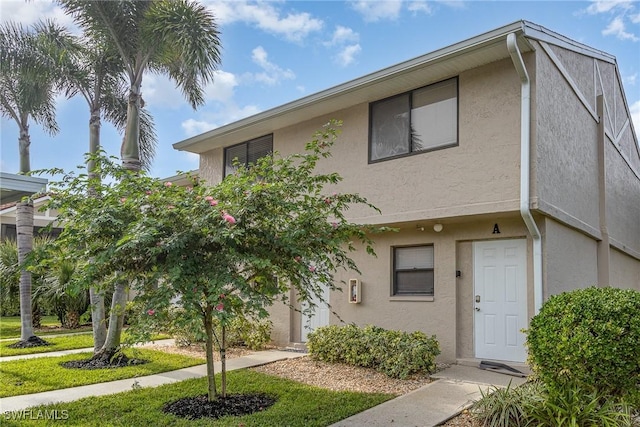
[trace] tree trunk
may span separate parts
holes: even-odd
[[[207,367],[208,389],[208,400],[213,401],[217,399],[217,393],[215,381],[214,363],[213,356],[214,347],[213,340],[213,327],[211,313],[212,315],[212,308],[208,304],[204,312],[204,324],[207,338],[206,339],[206,359]]]
[[[98,352],[103,346],[106,340],[107,332],[105,315],[104,292],[97,289],[97,288],[93,286],[89,288],[90,295],[92,324],[94,344],[94,354]]]
[[[224,399],[226,396],[226,327],[223,321],[222,328],[222,334],[220,347],[221,367],[221,395]]]
[[[18,261],[21,265],[32,250],[33,242],[33,206],[30,201],[24,202],[17,202],[16,221],[17,242],[18,254]],[[21,269],[20,276],[20,305],[21,327],[21,341],[25,341],[34,335],[32,321],[32,280],[31,273],[24,269]]]
[[[105,314],[104,291],[100,290],[96,286],[91,286],[89,290],[91,309],[92,326],[94,343],[94,354],[98,353],[105,343],[107,334]],[[89,124],[89,153],[93,155],[97,155],[100,149],[100,130],[101,126],[100,109],[96,106],[92,106]],[[90,179],[100,179],[96,172],[96,165],[94,160],[89,160],[87,166],[88,173]],[[97,192],[94,187],[89,187],[89,197],[98,197]]]
[[[118,282],[115,288],[113,296],[109,321],[109,327],[105,342],[101,349],[93,355],[93,359],[110,359],[119,351],[120,347],[121,336],[123,328],[125,307],[127,300],[126,284],[123,282]]]
[[[140,84],[133,84],[130,89],[127,112],[127,122],[121,150],[122,165],[124,169],[135,171],[140,171],[141,167],[139,152],[140,117],[141,99]]]

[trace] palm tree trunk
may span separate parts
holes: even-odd
[[[119,351],[124,321],[125,306],[127,301],[127,295],[126,284],[123,282],[118,282],[115,288],[113,296],[109,321],[109,327],[105,342],[100,350],[94,354],[93,359],[109,360]]]
[[[31,201],[17,203],[16,222],[18,257],[18,261],[20,265],[24,262],[28,254],[31,252],[33,244],[33,206]],[[34,335],[32,323],[32,280],[31,273],[24,269],[21,269],[20,276],[20,304],[21,326],[21,341],[25,341]]]
[[[107,334],[105,314],[104,292],[92,285],[89,290],[91,309],[92,326],[94,342],[94,354],[98,353],[105,343]],[[89,124],[89,152],[94,155],[97,154],[100,148],[100,130],[101,126],[100,111],[98,108],[92,108]],[[89,160],[87,167],[90,179],[94,179],[99,178],[95,172],[96,166],[94,160]],[[97,193],[94,188],[90,187],[89,192],[90,197],[96,197]]]
[[[133,84],[130,89],[127,113],[127,122],[121,150],[121,156],[123,164],[123,168],[134,171],[140,171],[141,167],[139,147],[141,95],[140,84]]]

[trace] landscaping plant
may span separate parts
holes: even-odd
[[[371,325],[361,328],[355,325],[331,325],[318,328],[308,335],[307,347],[311,356],[316,359],[328,362],[336,362],[375,369],[384,373],[390,377],[403,379],[413,374],[434,373],[436,368],[435,357],[440,354],[439,345],[435,336],[429,337],[422,332],[417,331],[410,333],[385,329]]]
[[[237,171],[213,187],[194,177],[190,186],[179,186],[125,170],[104,158],[96,159],[102,179],[92,179],[87,174],[66,177],[54,187],[56,195],[49,206],[58,210],[66,228],[54,244],[73,248],[76,258],[93,260],[80,265],[82,274],[77,275],[76,285],[85,288],[105,278],[127,282],[137,294],[135,301],[141,314],[128,331],[142,341],[148,340],[153,324],[170,320],[170,311],[180,306],[184,311],[183,322],[199,322],[207,342],[208,400],[215,400],[218,394],[213,377],[212,353],[216,344],[220,351],[223,366],[221,396],[226,394],[226,337],[230,323],[239,317],[264,318],[270,305],[280,300],[290,303],[287,298],[291,289],[295,289],[301,301],[306,301],[309,313],[315,309],[314,299],[322,299],[323,287],[338,288],[332,277],[338,268],[358,270],[349,253],[358,241],[369,253],[374,254],[369,233],[387,229],[350,223],[343,214],[353,204],[369,204],[358,195],[333,192],[328,188],[342,179],[335,173],[322,174],[315,171],[318,161],[329,156],[337,135],[336,122],[321,131],[317,132],[304,153],[283,157],[276,154],[262,158],[248,167],[239,166]],[[95,188],[99,196],[86,200],[87,187]],[[214,324],[220,324],[220,331],[214,331]]]
[[[539,313],[531,321],[527,336],[530,366],[551,391],[561,390],[565,383],[582,385],[585,390],[593,389],[601,396],[621,397],[638,408],[640,400],[640,292],[627,289],[590,287],[553,296],[544,303]]]

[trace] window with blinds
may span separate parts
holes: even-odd
[[[265,156],[273,154],[273,135],[271,134],[225,148],[224,153],[225,172],[224,176],[234,173],[239,166],[247,166],[254,163],[259,159]]]
[[[405,295],[434,296],[434,250],[433,245],[423,245],[425,246],[397,247],[393,249],[393,295],[400,296]]]

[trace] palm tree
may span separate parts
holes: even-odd
[[[212,80],[220,60],[220,47],[219,34],[213,15],[203,6],[191,0],[122,0],[118,1],[58,0],[63,7],[84,30],[88,37],[112,44],[118,52],[128,78],[128,97],[127,120],[121,153],[123,168],[136,172],[140,170],[140,113],[142,105],[142,82],[146,71],[167,75],[174,81],[193,108],[204,103],[203,93],[205,85]],[[127,285],[122,281],[116,285],[112,301],[109,329],[105,345],[93,358],[111,358],[119,348],[123,321],[123,314],[127,296]]]
[[[67,91],[68,96],[79,94],[86,100],[90,112],[89,127],[89,157],[87,169],[91,179],[100,179],[94,159],[101,149],[100,136],[100,129],[103,116],[120,130],[124,131],[126,127],[127,110],[126,83],[123,64],[113,46],[101,41],[88,39],[84,41],[83,46],[77,59],[73,73],[68,74]],[[104,291],[97,286],[91,286],[89,290],[91,305],[94,342],[94,351],[98,352],[104,344],[107,335],[104,299]],[[142,168],[149,169],[154,156],[157,139],[153,126],[152,116],[142,108],[140,124],[140,153]]]
[[[63,28],[51,22],[38,22],[28,29],[21,25],[11,22],[0,24],[0,112],[18,125],[19,133],[20,173],[25,174],[30,173],[30,145],[29,120],[41,125],[52,135],[59,131],[55,119],[55,108],[54,97],[60,81],[60,76],[65,73],[65,66],[68,53],[75,49],[74,38]],[[17,203],[16,221],[19,262],[23,264],[33,245],[33,205],[29,200]],[[22,269],[20,275],[21,342],[37,344],[39,339],[33,335],[31,294],[32,288],[31,275],[26,269]]]

